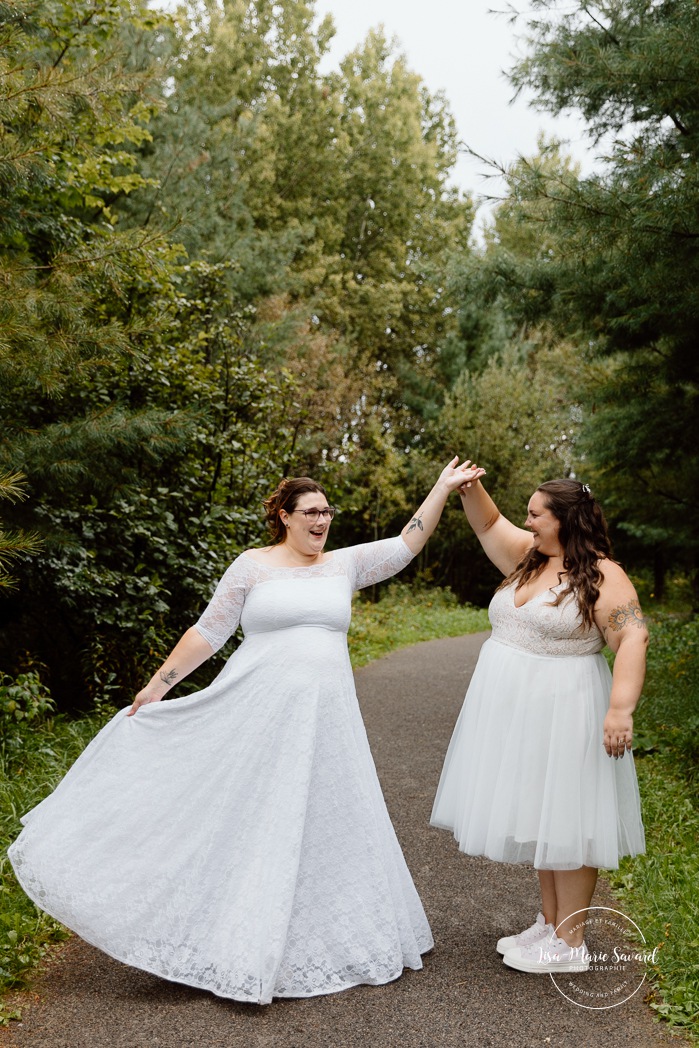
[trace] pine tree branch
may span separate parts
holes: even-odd
[[[13,502],[24,501],[28,496],[23,484],[26,479],[26,475],[18,471],[14,471],[0,475],[0,497]]]
[[[93,19],[96,15],[104,13],[105,8],[101,8],[88,12],[85,16],[78,24],[78,26],[74,33],[68,38],[62,50],[53,64],[52,68],[56,68],[62,60],[73,42],[79,34]]]
[[[602,31],[612,42],[616,47],[621,48],[621,42],[600,20],[595,17],[587,6],[583,4],[582,9],[588,16]]]
[[[565,189],[576,194],[576,198],[569,196],[561,196],[544,187],[537,189],[535,198],[545,200],[551,203],[577,209],[592,216],[604,218],[614,217],[615,213],[613,209],[595,205],[582,198],[578,184],[572,185],[562,184]],[[640,224],[634,227],[640,232],[666,236],[685,241],[699,239],[699,232],[665,228],[657,225]],[[506,166],[481,155],[470,149],[466,149],[468,153],[497,171],[498,175],[506,179],[512,178]],[[628,211],[632,211],[631,205],[616,196],[617,205]],[[486,200],[501,201],[507,197],[483,194]],[[546,221],[545,216],[527,216],[529,220]],[[531,164],[525,161],[527,167],[533,171]]]
[[[680,119],[670,112],[666,112],[666,114],[672,121],[675,126],[681,134],[685,136],[689,136],[690,132],[688,128],[682,123]]]
[[[141,251],[151,244],[160,241],[166,242],[168,237],[177,226],[176,222],[169,229],[143,236],[135,245],[122,244],[112,250],[93,255],[82,256],[77,258],[70,258],[64,253],[57,254],[52,263],[44,265],[18,267],[18,272],[34,272],[55,270],[59,265],[64,267],[91,264],[136,251]]]

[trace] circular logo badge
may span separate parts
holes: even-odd
[[[608,907],[592,906],[586,911],[580,911],[580,928],[584,928],[586,945],[589,952],[589,967],[579,971],[564,973],[551,973],[551,979],[559,992],[570,1002],[580,1007],[595,1010],[602,1010],[620,1006],[638,992],[646,978],[648,964],[655,962],[657,949],[647,950],[645,937],[636,923],[620,911]],[[583,917],[587,911],[587,921]]]

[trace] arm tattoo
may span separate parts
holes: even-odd
[[[624,605],[620,605],[613,609],[608,618],[608,625],[609,629],[616,632],[631,624],[635,625],[642,629],[645,625],[645,619],[641,610],[638,600],[634,599]]]
[[[422,531],[424,528],[423,524],[420,518],[421,514],[419,516],[413,517],[407,530],[407,534],[411,532],[417,528]]]
[[[173,684],[177,679],[178,675],[178,671],[173,668],[166,673],[161,670],[159,675],[163,682],[169,685]]]

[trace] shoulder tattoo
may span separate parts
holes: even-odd
[[[644,617],[638,600],[634,599],[625,604],[619,605],[612,610],[608,619],[608,628],[613,631],[619,631],[628,625],[635,625],[641,628],[646,625],[646,621]]]

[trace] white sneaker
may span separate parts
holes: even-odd
[[[496,945],[497,952],[503,955],[509,950],[518,947],[528,946],[537,942],[547,936],[553,935],[555,930],[553,924],[547,924],[545,920],[544,915],[540,912],[537,916],[535,923],[524,931],[514,935],[500,938]]]
[[[535,943],[525,946],[512,948],[506,952],[503,958],[504,963],[510,967],[521,971],[538,974],[548,973],[579,972],[588,970],[590,966],[590,954],[584,942],[579,947],[571,947],[565,941],[554,934],[551,938],[546,937]]]

